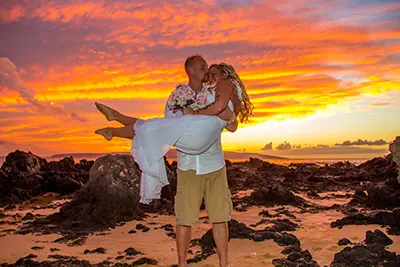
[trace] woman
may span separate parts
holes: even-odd
[[[186,116],[167,118],[161,118],[146,120],[141,120],[137,118],[128,117],[102,104],[96,103],[97,108],[110,120],[116,120],[122,123],[126,127],[114,128],[105,128],[99,129],[95,133],[103,135],[108,140],[118,137],[133,139],[131,152],[142,170],[141,191],[141,203],[148,203],[153,199],[160,198],[161,188],[168,183],[163,157],[169,151],[172,146],[187,154],[202,154],[218,140],[222,130],[226,127],[232,131],[237,127],[236,115],[229,123],[216,116],[228,108],[238,114],[240,122],[246,122],[251,114],[253,109],[243,83],[232,66],[222,63],[209,66],[209,79],[211,83],[215,83],[215,102],[202,109],[196,110],[187,107],[182,111]]]

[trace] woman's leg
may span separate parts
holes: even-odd
[[[129,117],[122,114],[116,110],[103,104],[96,102],[95,101],[96,108],[105,116],[108,121],[110,121],[114,120],[126,126],[130,125],[134,125],[137,120],[137,118]]]
[[[122,138],[131,139],[135,136],[134,126],[132,125],[126,125],[128,126],[115,128],[111,127],[102,128],[95,131],[96,134],[100,134],[101,135],[109,141],[114,137],[118,137]]]

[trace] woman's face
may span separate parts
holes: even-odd
[[[216,67],[211,67],[209,70],[209,82],[212,83],[217,83],[220,79],[221,81],[222,76],[220,70]]]

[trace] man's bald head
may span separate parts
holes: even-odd
[[[205,59],[199,54],[196,54],[187,58],[184,65],[186,73],[189,74],[189,73],[188,69],[191,68],[195,67],[196,64],[200,64],[204,62],[207,64]]]

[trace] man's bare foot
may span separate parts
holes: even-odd
[[[112,133],[111,128],[101,128],[103,129],[99,129],[95,131],[95,133],[103,136],[106,140],[110,141],[113,137]]]
[[[114,109],[103,104],[96,102],[95,103],[96,107],[104,116],[105,114],[106,119],[109,121],[115,120],[118,115],[118,111],[117,111]]]

